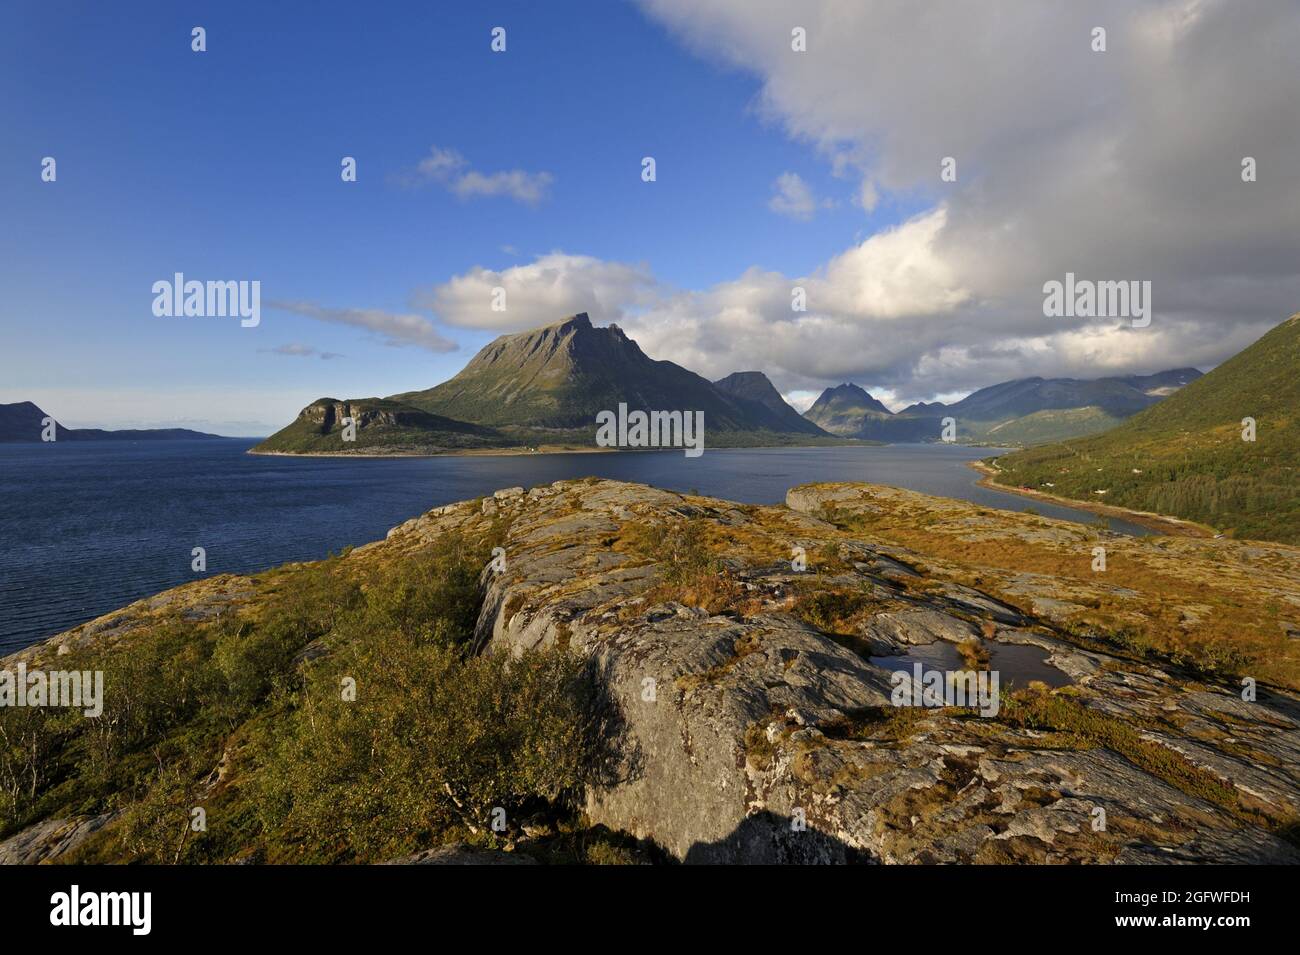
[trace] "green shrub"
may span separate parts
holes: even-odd
[[[448,626],[422,627],[404,634],[384,599],[346,627],[356,637],[312,671],[279,744],[257,779],[261,818],[278,843],[300,847],[296,857],[320,861],[379,859],[438,841],[451,829],[489,830],[495,808],[504,809],[508,829],[515,829],[523,815],[547,807],[566,807],[596,763],[601,733],[593,717],[596,694],[580,660],[561,650],[532,652],[514,660],[503,654],[465,656],[463,635]],[[355,700],[344,699],[344,678],[354,681]]]
[[[332,560],[288,567],[260,576],[257,598],[238,611],[195,622],[175,619],[129,634],[114,648],[75,652],[59,658],[59,668],[104,670],[103,714],[88,719],[79,712],[8,708],[0,712],[0,838],[39,819],[122,809],[121,819],[80,846],[75,855],[84,861],[211,862],[245,857],[273,861],[375,860],[413,851],[474,829],[490,840],[493,809],[504,809],[509,839],[530,814],[568,815],[582,786],[603,764],[611,731],[596,715],[607,711],[583,662],[560,649],[511,657],[473,655],[470,650],[480,605],[478,577],[505,525],[499,524],[481,541],[449,535],[424,550],[382,563]],[[191,829],[192,811],[201,805],[209,815],[207,832]],[[356,700],[343,700],[342,678],[355,680]],[[215,769],[225,753],[230,759],[220,784]]]

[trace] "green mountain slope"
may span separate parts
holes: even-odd
[[[597,413],[626,405],[629,411],[703,411],[706,448],[846,443],[806,420],[786,404],[765,376],[757,372],[738,373],[716,384],[671,362],[651,359],[615,325],[596,329],[584,312],[548,327],[500,337],[483,348],[457,376],[433,388],[388,397],[346,400],[321,399],[302,411],[297,420],[253,449],[256,453],[420,453],[514,447],[591,447],[595,442]],[[357,418],[356,441],[341,441],[343,416]]]
[[[1238,536],[1300,544],[1300,317],[1296,315],[1208,374],[1114,428],[1094,437],[1022,451],[998,459],[1003,483],[1036,487],[1051,484],[1051,493],[1173,515],[1206,523]],[[1256,441],[1242,441],[1243,418],[1256,420]]]
[[[1017,418],[993,424],[974,436],[978,441],[993,445],[1024,447],[1039,445],[1099,433],[1115,426],[1124,420],[1094,406],[1078,408],[1042,410]]]

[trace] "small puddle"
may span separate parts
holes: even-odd
[[[983,641],[983,646],[989,654],[988,671],[998,671],[1000,687],[1024,688],[1034,681],[1042,682],[1053,689],[1069,685],[1073,682],[1065,673],[1047,662],[1049,652],[1036,646]],[[933,671],[947,672],[968,670],[968,666],[954,644],[944,641],[936,641],[930,644],[911,646],[905,653],[898,655],[868,657],[871,663],[891,671],[911,673],[916,662],[921,664],[923,674]]]
[[[868,658],[871,663],[892,671],[912,673],[914,664],[921,663],[923,674],[932,671],[953,671],[966,669],[965,664],[955,645],[945,641],[936,641],[929,644],[911,646],[905,653],[899,655],[881,656],[872,656]]]
[[[1052,688],[1068,686],[1073,682],[1064,672],[1047,662],[1050,653],[1038,646],[992,642],[985,645],[990,654],[989,670],[998,670],[1000,685],[1022,688],[1034,681],[1042,682]]]

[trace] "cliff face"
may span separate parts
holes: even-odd
[[[309,406],[300,413],[300,418],[316,428],[323,434],[342,428],[344,420],[350,418],[354,421],[359,431],[374,427],[402,428],[424,426],[435,420],[435,416],[378,399],[351,401],[341,401],[330,399],[323,399]],[[436,423],[447,430],[474,431],[474,427],[445,420]]]
[[[1124,537],[1087,527],[871,485],[811,485],[791,490],[785,507],[758,507],[593,479],[501,491],[491,498],[441,507],[391,530],[386,540],[354,550],[338,565],[362,578],[448,537],[503,527],[503,564],[483,568],[474,651],[516,654],[538,647],[565,647],[589,663],[613,728],[611,765],[584,792],[587,817],[689,862],[1297,862],[1300,855],[1282,836],[1300,811],[1300,672],[1289,649],[1300,630],[1300,549],[1224,540]],[[107,640],[123,645],[167,613],[184,620],[238,612],[261,582],[219,577],[160,595],[17,655],[31,665]],[[963,707],[898,706],[891,672],[924,659],[943,668],[1001,674],[994,714]],[[50,859],[40,834],[112,827],[112,819],[49,820],[0,847]],[[1255,698],[1243,699],[1244,676],[1258,684]],[[1094,571],[1097,547],[1105,550],[1108,570]]]
[[[327,397],[319,399],[303,409],[293,423],[255,447],[255,452],[312,453],[424,453],[502,446],[507,441],[492,429],[444,417],[387,399],[373,398],[342,400]],[[352,441],[343,441],[346,418],[356,425]]]

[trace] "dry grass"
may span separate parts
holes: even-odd
[[[1300,690],[1300,646],[1284,637],[1282,604],[1267,589],[1285,587],[1294,569],[1281,560],[1248,562],[1230,543],[1105,536],[1107,568],[1104,574],[1092,571],[1092,549],[1101,539],[1086,528],[1047,524],[1036,540],[1034,519],[1011,514],[989,514],[975,529],[954,518],[952,502],[943,502],[943,513],[937,515],[922,508],[900,507],[885,515],[841,508],[832,515],[840,530],[904,546],[929,558],[931,573],[983,590],[1030,614],[1034,601],[1019,592],[1015,578],[1025,573],[1042,575],[1060,583],[1048,594],[1084,607],[1069,619],[1069,630],[1077,636],[1103,636],[1107,652],[1166,661],[1212,679],[1226,680],[1248,675],[1264,682]],[[1271,571],[1277,574],[1265,588],[1262,577]],[[1136,592],[1136,596],[1113,592],[1116,587]],[[979,517],[973,507],[965,513]]]

